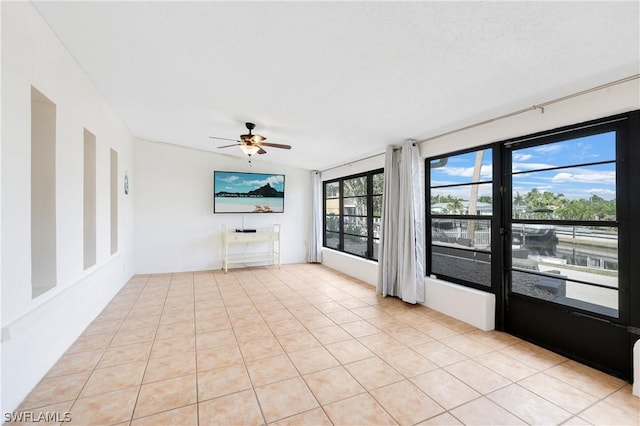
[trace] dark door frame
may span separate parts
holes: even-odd
[[[500,199],[500,215],[501,255],[493,258],[501,264],[502,273],[499,277],[496,308],[496,328],[523,338],[541,346],[622,378],[628,379],[632,377],[633,345],[640,337],[640,309],[630,309],[640,306],[640,266],[632,260],[640,258],[640,151],[640,110],[627,113],[555,129],[501,142],[501,172],[497,186],[495,200]],[[562,140],[564,135],[573,138],[596,130],[605,131],[609,128],[615,129],[618,135],[616,151],[617,175],[617,203],[619,278],[619,315],[617,319],[575,307],[571,307],[511,292],[509,288],[511,264],[511,223],[512,219],[511,202],[511,154],[513,147],[540,145]],[[610,350],[619,347],[619,352]]]

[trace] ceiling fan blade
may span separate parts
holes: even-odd
[[[232,139],[226,138],[217,137],[209,136],[209,138],[221,140],[226,140],[228,141],[241,142],[236,139]]]
[[[260,146],[260,150],[256,153],[261,154],[266,154],[266,151],[262,148]]]
[[[263,142],[257,142],[254,144],[261,146],[265,146],[277,148],[286,149],[291,149],[291,145],[279,144]]]
[[[218,149],[223,148],[227,148],[229,147],[241,145],[240,143],[236,143],[236,144],[227,145],[218,147]]]

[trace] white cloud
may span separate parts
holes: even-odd
[[[444,196],[448,195],[465,200],[469,200],[470,196],[470,187],[466,186],[464,187],[435,188],[431,192],[432,195],[440,195]],[[479,185],[478,196],[492,196],[492,189],[491,185]]]
[[[587,190],[588,193],[596,194],[602,196],[609,195],[614,196],[616,195],[616,191],[614,190],[602,188],[595,188]]]
[[[222,178],[219,180],[225,181],[223,182],[231,183],[239,179],[240,178],[236,175],[232,175],[226,178]]]
[[[526,161],[532,158],[532,155],[530,154],[514,153],[513,156],[513,160],[516,161]]]
[[[274,176],[270,176],[267,180],[267,182],[271,184],[271,186],[279,185],[283,183],[284,181],[284,176],[282,175],[272,175]]]
[[[563,172],[557,173],[552,179],[553,182],[567,182],[567,181],[584,183],[593,182],[615,184],[616,175],[615,171],[588,171],[576,171],[575,173]]]
[[[474,167],[446,167],[439,170],[450,176],[465,177],[473,177]],[[480,176],[484,178],[492,178],[492,165],[482,165],[480,171]]]
[[[566,172],[560,172],[555,175],[552,179],[553,181],[558,182],[562,182],[566,181],[573,180],[574,174]]]
[[[554,144],[550,145],[545,145],[532,149],[537,152],[548,153],[556,152],[562,149],[562,146],[558,144]]]
[[[260,187],[264,186],[268,184],[273,187],[277,185],[281,185],[284,181],[284,176],[278,175],[274,175],[261,180],[257,180],[245,181],[244,184],[251,185],[259,186]]]
[[[253,180],[242,182],[246,185],[255,186],[260,186],[260,187],[265,185],[269,182],[265,179],[261,180]]]
[[[532,170],[542,170],[552,168],[556,166],[544,163],[534,163],[516,162],[512,162],[512,172],[518,172]]]

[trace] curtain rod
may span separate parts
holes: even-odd
[[[544,113],[544,108],[550,105],[597,91],[640,78],[640,74],[636,74],[631,76],[588,89],[558,98],[535,105],[513,112],[479,122],[453,130],[449,131],[417,141],[413,144],[418,146],[426,142],[487,124],[518,115],[534,110],[539,109]],[[338,168],[358,161],[362,161],[384,155],[384,152],[372,155],[347,163],[322,170],[324,172]]]
[[[328,168],[320,171],[321,173],[348,165],[353,164],[351,163],[363,161],[383,155],[385,155],[386,150],[385,152],[380,153],[371,155],[366,157],[360,158],[351,162],[346,163]],[[420,142],[410,139],[408,139],[413,141],[412,145],[414,146],[418,146]],[[394,151],[399,149],[402,147],[398,146],[394,146]]]
[[[551,105],[587,94],[604,89],[640,78],[640,74],[636,74],[631,76],[588,89],[568,95],[548,101],[526,108],[513,112],[496,117],[443,133],[418,141],[417,144],[420,145],[426,142],[463,131],[473,128],[518,115],[534,110],[539,109],[544,113],[544,108]]]

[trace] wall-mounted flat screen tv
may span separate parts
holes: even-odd
[[[285,175],[279,174],[214,171],[214,181],[213,185],[214,197],[214,213],[284,213]]]

